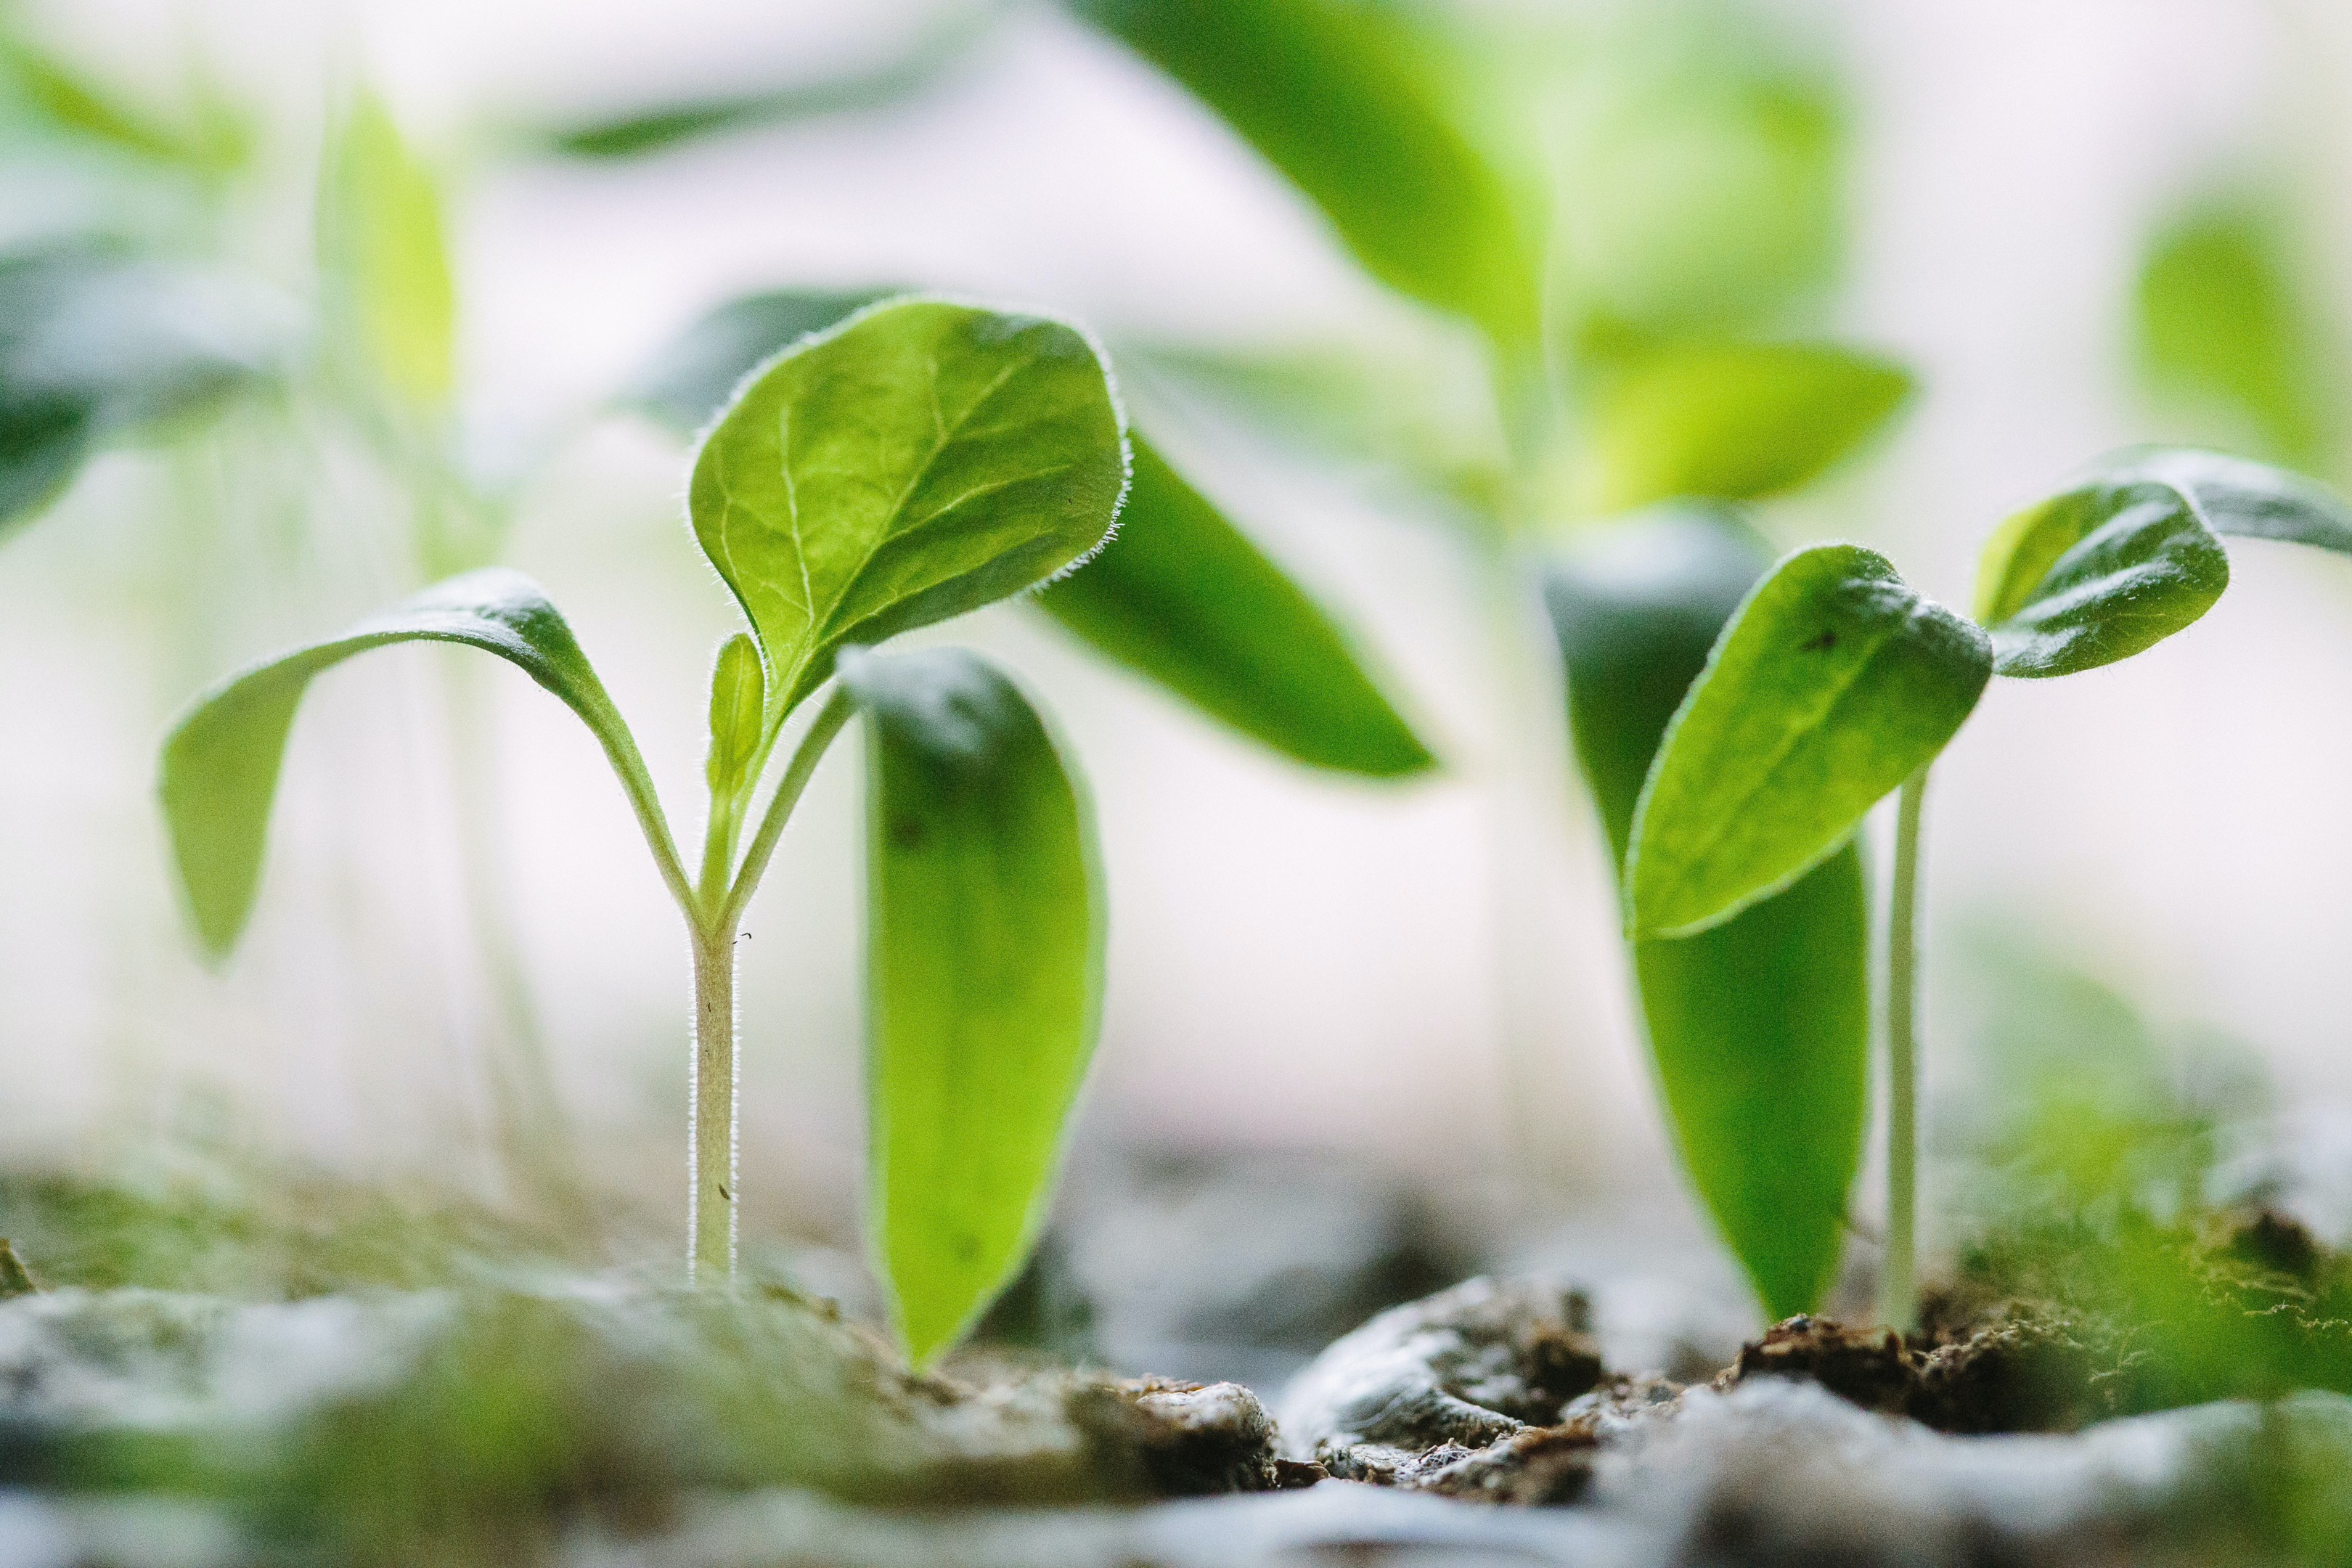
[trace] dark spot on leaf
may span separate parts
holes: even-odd
[[[1801,646],[1800,651],[1822,651],[1834,647],[1836,641],[1836,635],[1834,631],[1826,629]]]
[[[907,850],[913,850],[921,847],[925,838],[924,824],[919,817],[912,816],[900,816],[892,820],[889,826],[889,839],[895,847]]]

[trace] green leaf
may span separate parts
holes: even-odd
[[[1605,383],[1592,410],[1587,510],[1598,515],[1622,511],[1677,497],[1736,500],[1775,494],[1808,482],[1883,427],[1912,390],[1910,376],[1892,363],[1829,345],[1799,343],[1686,342],[1643,355]]]
[[[1627,870],[1629,933],[1638,938],[1686,936],[1710,928],[1792,882],[1843,843],[1873,805],[1938,753],[1969,714],[1992,672],[1992,650],[1984,631],[1911,589],[1883,556],[1855,544],[1820,544],[1788,556],[1758,585],[1717,641],[1706,667],[1671,721],[1636,809]]]
[[[455,382],[456,295],[444,231],[441,195],[432,173],[405,142],[383,103],[364,91],[353,101],[331,139],[323,168],[320,211],[320,260],[331,311],[369,370],[398,400],[434,408],[446,402]]]
[[[2296,542],[2341,553],[2352,553],[2352,506],[2329,488],[2297,473],[2221,453],[2196,448],[2147,447],[2125,449],[2097,465],[2111,483],[2151,479],[2172,486],[2186,497],[2202,522],[2217,534]]]
[[[95,247],[69,245],[0,258],[0,531],[37,511],[58,496],[89,456],[110,442],[208,411],[270,374],[283,333],[252,293],[194,269],[132,258]]]
[[[1989,540],[1979,567],[1978,613],[1991,633],[1999,674],[2037,679],[2079,672],[2137,654],[2194,622],[2220,597],[2229,579],[2228,555],[2186,489],[2164,479],[2125,472],[2097,478],[2011,517]]]
[[[1431,768],[1435,760],[1365,671],[1346,635],[1319,607],[1139,437],[1133,440],[1133,479],[1116,540],[1084,570],[1048,587],[1038,601],[1045,611],[1111,659],[1152,679],[1243,733],[1301,763],[1376,777],[1406,775]]]
[[[706,782],[714,802],[728,800],[753,784],[749,773],[760,753],[765,710],[764,673],[755,644],[748,635],[738,632],[724,643],[714,664],[709,705],[709,745],[706,764]]]
[[[956,1341],[1021,1267],[1040,1226],[1059,1159],[1064,1126],[1079,1092],[1098,1026],[1105,909],[1088,807],[1044,724],[1015,686],[973,653],[942,647],[895,658],[844,649],[840,678],[866,715],[868,770],[868,1227],[877,1273],[890,1287],[895,1321],[910,1360],[919,1368]]]
[[[667,875],[676,867],[652,786],[633,739],[560,614],[530,578],[506,569],[488,569],[446,580],[332,638],[266,659],[215,684],[194,700],[169,731],[163,751],[160,795],[187,910],[205,950],[217,960],[228,954],[247,924],[257,894],[266,844],[267,825],[290,725],[311,679],[330,667],[373,648],[418,640],[469,646],[509,660],[572,708],[590,726],[620,776]]]
[[[2197,405],[2219,427],[2200,433],[2234,441],[2250,436],[2268,456],[2305,467],[2322,463],[2339,448],[2345,409],[2340,334],[2313,295],[2295,257],[2289,211],[2235,193],[2191,209],[2156,236],[2143,262],[2135,300],[2137,363],[2144,382],[2167,401]]]
[[[1074,8],[1189,89],[1318,205],[1367,271],[1401,292],[1475,321],[1505,343],[1526,343],[1538,331],[1537,271],[1506,184],[1445,112],[1425,70],[1430,42],[1413,32],[1397,8],[1349,0],[1074,0]]]
[[[749,374],[774,354],[804,337],[828,328],[898,290],[778,290],[751,294],[725,303],[706,313],[650,362],[622,396],[622,401],[681,431],[699,431],[726,406]]]
[[[1816,1310],[1834,1276],[1843,1239],[1845,1199],[1860,1164],[1867,1098],[1869,913],[1860,850],[1851,842],[1782,892],[1692,938],[1632,944],[1643,1022],[1661,1097],[1686,1173],[1773,1319]],[[1612,847],[1612,871],[1627,852],[1639,791],[1665,729],[1726,624],[1770,559],[1761,539],[1729,512],[1674,508],[1619,528],[1547,572],[1544,591],[1567,669],[1570,725],[1580,763]]]
[[[1022,591],[1084,560],[1109,533],[1127,480],[1124,431],[1107,367],[1090,341],[1066,323],[937,301],[911,300],[879,306],[793,348],[750,384],[708,437],[694,466],[688,500],[698,539],[743,607],[770,665],[771,726],[828,677],[836,649],[945,619]]]

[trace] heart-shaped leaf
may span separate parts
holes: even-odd
[[[2194,622],[2220,597],[2230,577],[2227,553],[2186,490],[2153,475],[2099,477],[2011,517],[1989,540],[1979,568],[1978,615],[1991,632],[1999,674],[2039,678],[2079,672],[2135,655]]]
[[[1364,669],[1345,635],[1328,615],[1138,437],[1133,440],[1133,479],[1116,542],[1083,571],[1048,587],[1040,606],[1101,652],[1155,680],[1244,734],[1303,763],[1380,778],[1430,769],[1434,759]]]
[[[1911,392],[1911,377],[1894,363],[1831,345],[1788,342],[1690,342],[1671,345],[1641,357],[1608,382],[1593,410],[1587,510],[1605,515],[1677,497],[1737,500],[1774,494],[1811,480],[1883,426]]]
[[[1430,88],[1431,40],[1416,34],[1402,9],[1343,0],[1076,0],[1075,9],[1191,89],[1321,209],[1360,263],[1379,279],[1413,298],[1475,321],[1506,344],[1531,341],[1538,327],[1537,274],[1506,183],[1444,112]]]
[[[1822,544],[1789,555],[1759,584],[1727,627],[1666,731],[1636,810],[1627,868],[1629,931],[1636,938],[1686,936],[1710,928],[1783,888],[1836,850],[1876,802],[1939,753],[1972,710],[1991,673],[1992,651],[1983,630],[1916,593],[1878,553],[1854,544]]]
[[[206,952],[218,959],[233,949],[251,913],[263,862],[268,817],[290,725],[310,679],[333,665],[373,648],[414,641],[452,642],[488,652],[515,664],[585,721],[619,775],[675,893],[685,891],[657,801],[634,740],[560,614],[530,579],[508,569],[488,569],[444,581],[331,639],[288,652],[228,677],[195,699],[169,731],[163,751],[160,796],[189,914]]]
[[[1062,322],[929,300],[883,304],[792,349],[748,386],[707,437],[694,466],[688,501],[702,547],[741,604],[770,664],[771,726],[829,676],[836,649],[948,618],[1026,589],[1086,558],[1110,532],[1127,479],[1124,432],[1107,367],[1087,338]]]
[[[202,413],[269,374],[282,333],[264,301],[248,290],[192,269],[143,261],[97,247],[70,245],[0,258],[0,529],[31,515],[59,494],[89,456],[104,444],[152,426]]]
[[[1088,808],[1048,732],[1019,689],[976,654],[946,647],[891,658],[845,649],[840,679],[865,712],[868,763],[868,1226],[877,1274],[889,1285],[898,1328],[911,1362],[922,1366],[959,1338],[1021,1266],[1045,1212],[1067,1119],[1084,1078],[1098,1026],[1104,907]]]
[[[1641,1013],[1661,1096],[1685,1171],[1773,1319],[1815,1310],[1834,1276],[1843,1241],[1845,1200],[1859,1166],[1867,1100],[1869,914],[1860,852],[1851,842],[1782,892],[1692,938],[1632,944]],[[1570,719],[1576,752],[1618,862],[1628,848],[1638,793],[1666,727],[1729,617],[1770,560],[1761,539],[1730,514],[1676,508],[1620,527],[1547,572],[1546,596],[1566,662]]]

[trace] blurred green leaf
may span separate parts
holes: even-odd
[[[254,294],[194,269],[141,260],[95,247],[69,245],[0,258],[0,531],[29,516],[60,493],[88,457],[103,444],[212,408],[268,375],[280,345],[280,326]]]
[[[2051,677],[2092,668],[2135,655],[2194,622],[2218,599],[2229,582],[2228,555],[2185,491],[2174,484],[2126,472],[2095,479],[2011,516],[1989,539],[1979,567],[1978,613],[1992,635],[1998,673],[2016,677]]]
[[[764,674],[756,645],[747,634],[736,633],[723,644],[714,663],[709,706],[709,745],[706,764],[706,781],[711,800],[724,803],[751,786],[750,770],[760,754],[765,711]]]
[[[1402,293],[1470,319],[1508,347],[1529,343],[1538,330],[1537,270],[1507,186],[1446,114],[1425,63],[1431,46],[1398,7],[1356,0],[1072,0],[1074,9],[1188,88],[1320,208],[1367,271]]]
[[[1798,343],[1685,342],[1642,356],[1606,380],[1591,408],[1587,510],[1602,516],[1678,497],[1740,500],[1773,494],[1810,481],[1882,427],[1912,390],[1910,377],[1895,363],[1830,345]]]
[[[1851,842],[1786,889],[1696,937],[1632,945],[1643,1022],[1661,1096],[1686,1172],[1774,1320],[1817,1309],[1834,1275],[1843,1238],[1845,1199],[1859,1166],[1867,1097],[1869,916],[1860,852]],[[1675,508],[1622,527],[1548,570],[1544,592],[1567,669],[1570,724],[1578,759],[1612,845],[1613,870],[1628,851],[1638,794],[1666,727],[1734,611],[1770,560],[1762,540],[1730,513]]]
[[[944,23],[925,30],[905,48],[870,67],[833,77],[761,91],[717,95],[653,107],[541,133],[537,137],[561,155],[596,161],[657,154],[707,138],[810,117],[878,108],[924,89],[970,54],[1003,17],[1007,7],[984,2],[959,8]]]
[[[1086,569],[1049,586],[1039,598],[1042,608],[1108,658],[1155,680],[1251,738],[1303,763],[1380,778],[1428,770],[1435,761],[1363,668],[1349,639],[1331,618],[1138,437],[1133,441],[1133,477],[1116,539]]]
[[[2324,466],[2339,452],[2346,411],[2341,335],[2306,281],[2296,260],[2287,211],[2234,193],[2188,210],[2152,238],[2137,279],[2135,321],[2138,369],[2151,392],[2221,416],[2215,437],[2258,442],[2264,455],[2302,467]]]
[[[1795,306],[1832,281],[1844,241],[1845,108],[1832,68],[1751,5],[1659,2],[1629,7],[1581,50],[1574,73],[1553,85],[1540,106],[1552,127],[1559,215],[1552,249],[1556,318],[1572,356],[1610,355],[1660,340],[1780,331]]]
[[[776,353],[805,336],[825,330],[864,308],[900,291],[887,289],[850,290],[776,290],[751,294],[726,302],[706,313],[651,360],[620,397],[622,401],[681,431],[699,430],[727,405],[747,375]]]
[[[704,550],[741,604],[770,665],[771,726],[830,675],[835,650],[948,618],[1024,590],[1085,559],[1110,532],[1127,479],[1124,433],[1106,365],[1087,336],[1059,321],[936,301],[914,300],[881,306],[794,348],[746,388],[708,436],[693,468],[688,506]]]
[[[400,643],[432,640],[473,647],[513,663],[575,711],[595,735],[623,782],[649,836],[661,829],[658,805],[635,742],[561,616],[530,578],[495,567],[446,580],[329,639],[267,659],[221,680],[194,700],[173,724],[163,749],[160,795],[187,910],[205,950],[217,960],[231,951],[249,919],[264,859],[268,821],[290,725],[310,681],[319,673],[360,653]]]
[[[1638,938],[1686,936],[1706,930],[1788,885],[1842,845],[1873,805],[1939,753],[1971,711],[1992,671],[1992,650],[1984,631],[1911,589],[1883,556],[1855,544],[1820,544],[1788,556],[1758,585],[1718,640],[1706,668],[1669,725],[1637,807],[1627,866],[1629,932]]]
[[[898,1333],[913,1363],[924,1366],[968,1329],[1021,1266],[1044,1218],[1067,1119],[1082,1083],[1098,1027],[1104,910],[1089,809],[1046,730],[1017,688],[975,654],[947,647],[890,658],[844,649],[839,676],[868,718],[868,1225],[877,1273],[889,1284]]]
[[[123,103],[68,65],[24,37],[6,16],[0,16],[0,78],[34,113],[66,132],[143,159],[179,165],[205,174],[223,174],[242,165],[252,151],[252,132],[238,115],[215,98],[201,103],[199,122],[190,129],[167,124]]]
[[[331,312],[370,373],[395,397],[414,406],[436,407],[446,402],[455,384],[456,295],[444,229],[442,195],[433,174],[407,144],[381,99],[364,90],[356,96],[331,137],[324,162],[319,212],[320,262]]]
[[[2144,478],[2172,486],[2187,498],[2202,521],[2217,534],[2296,542],[2341,553],[2352,553],[2352,505],[2326,487],[2294,472],[2217,452],[2193,448],[2147,447],[2125,449],[2095,466],[2113,483]]]

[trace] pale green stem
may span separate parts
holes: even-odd
[[[1899,794],[1887,946],[1886,1030],[1888,1068],[1887,1213],[1880,1290],[1880,1317],[1887,1326],[1906,1333],[1916,1326],[1916,1208],[1918,1077],[1916,933],[1921,816],[1929,769],[1924,765],[1905,783]]]
[[[739,1040],[735,998],[735,950],[739,922],[797,801],[825,750],[856,709],[853,700],[836,687],[803,734],[730,887],[725,879],[740,813],[734,803],[714,801],[706,839],[701,891],[681,902],[688,912],[694,970],[693,1056],[689,1116],[689,1197],[688,1271],[690,1283],[733,1282],[739,1229],[737,1202],[740,1148]]]

